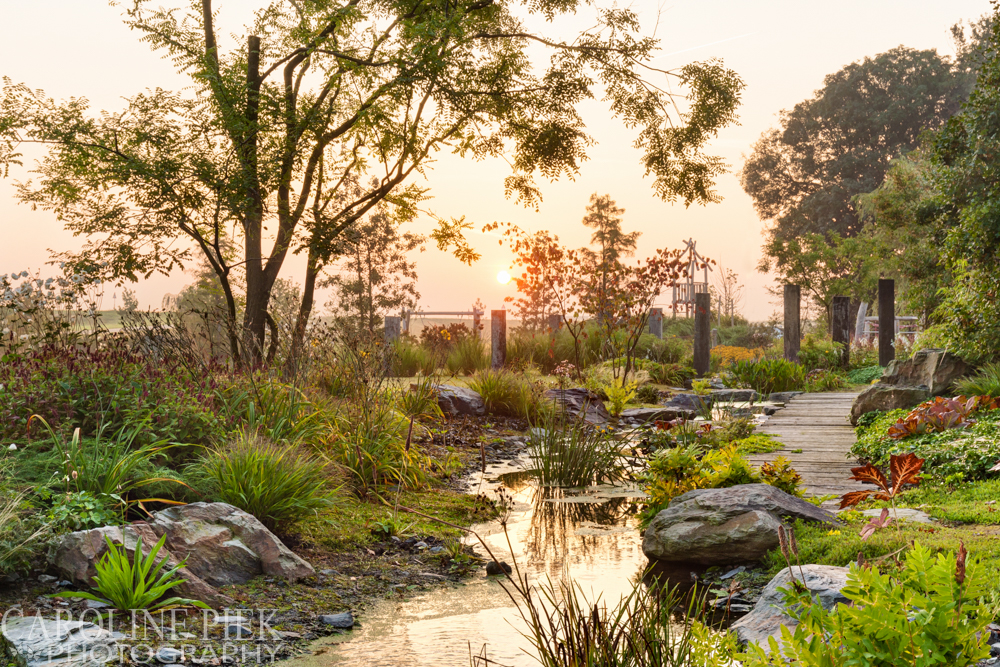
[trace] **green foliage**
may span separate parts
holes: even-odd
[[[318,439],[329,426],[322,421],[322,415],[299,388],[293,385],[281,383],[268,378],[255,378],[251,376],[243,381],[234,383],[220,392],[220,410],[229,420],[239,424],[243,431],[258,431],[272,441],[292,443],[312,442]]]
[[[412,522],[408,524],[401,521],[396,513],[391,513],[384,518],[375,522],[372,528],[372,534],[379,539],[388,539],[394,536],[402,536],[413,526]]]
[[[324,464],[314,457],[301,453],[292,445],[275,443],[260,435],[243,432],[225,444],[209,449],[197,464],[197,473],[206,479],[212,500],[228,503],[253,515],[272,531],[289,534],[297,523],[332,506],[328,472]]]
[[[482,340],[473,334],[461,338],[452,346],[445,360],[445,366],[449,373],[471,375],[479,371],[487,369],[490,365],[490,354]]]
[[[3,493],[3,499],[0,503],[0,572],[11,573],[20,570],[29,570],[44,560],[43,551],[46,545],[46,538],[50,533],[52,528],[50,524],[44,521],[41,513],[25,500],[25,494],[17,492],[3,484],[0,489]]]
[[[433,354],[427,349],[420,345],[401,339],[394,344],[392,366],[394,375],[401,377],[411,377],[419,374],[432,375],[436,369],[436,365]]]
[[[707,396],[711,394],[712,387],[710,381],[706,379],[701,379],[692,381],[692,389],[697,396]]]
[[[411,383],[409,388],[401,390],[397,398],[397,405],[404,416],[417,419],[442,417],[442,413],[438,400],[437,392],[434,387],[434,378],[427,376],[418,376],[415,383]]]
[[[831,370],[840,368],[844,345],[840,343],[834,343],[831,339],[822,338],[814,334],[807,334],[801,342],[799,354],[799,363],[808,370],[822,369]]]
[[[746,455],[775,452],[783,449],[785,445],[774,439],[773,435],[765,434],[753,434],[743,438],[732,440],[731,444],[736,447],[740,454]]]
[[[645,366],[649,374],[652,381],[659,384],[676,387],[682,387],[695,378],[696,374],[693,368],[675,363],[664,363]]]
[[[52,494],[52,504],[47,513],[47,520],[55,530],[69,532],[113,525],[121,525],[124,521],[122,513],[122,499],[118,496],[95,496],[85,490],[63,494]]]
[[[725,375],[726,385],[753,389],[765,396],[775,392],[793,391],[805,389],[806,371],[801,365],[779,358],[770,358],[765,357],[755,360],[736,361],[726,370]]]
[[[882,574],[877,567],[851,566],[847,584],[841,592],[852,604],[838,604],[834,610],[827,610],[809,592],[790,587],[785,590],[785,601],[798,624],[794,632],[782,627],[780,648],[774,638],[769,639],[770,654],[757,645],[750,645],[746,667],[792,663],[806,667],[830,667],[847,664],[868,667],[895,667],[899,665],[974,665],[989,655],[989,648],[980,635],[993,618],[978,602],[986,593],[986,575],[976,558],[967,559],[964,545],[958,553],[934,554],[917,541],[906,554],[903,569],[897,574]]]
[[[672,499],[689,491],[702,488],[719,488],[752,483],[772,483],[790,494],[802,496],[800,476],[781,457],[768,467],[767,474],[754,469],[744,457],[736,442],[726,448],[706,451],[700,445],[694,444],[658,450],[649,460],[648,470],[641,476],[648,498],[646,507],[640,516],[643,529],[658,512],[667,507]]]
[[[897,507],[918,507],[937,519],[965,524],[1000,525],[1000,507],[996,504],[1000,496],[1000,479],[985,480],[955,484],[947,483],[934,485],[922,484],[916,488],[905,491],[897,500]]]
[[[95,563],[94,588],[97,594],[66,591],[52,597],[81,597],[103,603],[120,611],[135,610],[153,611],[181,606],[193,606],[205,609],[209,608],[204,602],[176,597],[164,598],[169,590],[185,582],[175,576],[186,563],[186,559],[167,570],[163,570],[167,557],[157,563],[156,558],[166,539],[164,534],[152,548],[147,556],[142,555],[142,539],[138,538],[134,553],[134,561],[129,559],[126,547],[113,544],[109,536],[104,536],[109,548],[104,556]]]
[[[626,405],[632,401],[636,396],[638,388],[635,382],[630,382],[623,385],[613,382],[602,387],[609,403],[608,408],[611,415],[616,418],[620,416]]]
[[[925,460],[923,468],[924,475],[936,480],[959,474],[966,480],[984,479],[1000,456],[1000,409],[977,413],[977,422],[968,428],[947,430],[912,436],[897,440],[889,437],[889,429],[909,413],[901,409],[880,414],[869,425],[857,427],[857,442],[851,447],[851,455],[864,462],[869,462],[878,467],[887,467],[892,454],[912,453]]]
[[[852,384],[870,384],[881,377],[884,371],[884,368],[876,364],[869,366],[855,368],[848,372],[847,377],[848,382]]]
[[[845,388],[848,385],[845,376],[840,373],[829,370],[822,369],[812,371],[806,375],[806,390],[810,392],[821,392],[834,391]]]
[[[637,387],[635,398],[638,402],[645,404],[659,404],[660,396],[659,390],[654,386],[650,384],[645,384]]]
[[[977,396],[982,395],[996,397],[1000,397],[1000,363],[989,363],[980,368],[973,376],[959,379],[955,384],[955,392],[960,395],[971,396]]]
[[[639,344],[636,349],[637,356],[665,365],[679,364],[691,353],[690,346],[681,339],[674,336],[665,336],[661,339],[650,335],[646,335],[640,338]]]
[[[541,423],[541,428],[532,432],[526,451],[530,460],[530,468],[543,486],[583,487],[602,482],[614,483],[623,481],[626,477],[626,463],[620,443],[614,438],[613,432],[576,421],[568,424],[554,416],[550,416]]]
[[[489,413],[531,419],[540,415],[544,410],[541,399],[541,387],[521,375],[502,369],[500,370],[486,370],[476,373],[469,382],[469,387],[481,395]]]

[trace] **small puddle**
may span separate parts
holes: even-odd
[[[612,606],[629,592],[647,564],[635,515],[643,494],[638,488],[596,486],[583,489],[538,489],[519,461],[488,467],[480,490],[489,497],[501,483],[515,499],[508,529],[510,543],[497,522],[473,526],[498,558],[510,563],[514,557],[531,582],[558,581],[566,571],[592,601],[598,596]],[[519,667],[538,664],[528,653],[528,641],[520,634],[525,625],[497,578],[487,579],[482,569],[466,583],[433,589],[402,601],[383,601],[361,615],[362,626],[348,635],[320,640],[313,644],[314,655],[294,660],[302,667],[326,667],[330,665],[469,667],[471,654],[478,655],[485,645],[486,657],[504,666]],[[470,542],[485,557],[482,547],[471,537]],[[479,490],[479,478],[471,484],[471,493]]]

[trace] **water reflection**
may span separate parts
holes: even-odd
[[[630,591],[648,563],[641,550],[641,538],[634,513],[642,493],[638,489],[596,485],[583,489],[537,489],[530,475],[510,464],[490,467],[481,488],[488,496],[501,483],[515,499],[506,535],[495,522],[474,527],[497,557],[510,563],[514,560],[532,582],[557,581],[567,572],[591,600],[599,596],[610,606]],[[468,667],[470,652],[477,655],[484,644],[489,659],[514,667],[538,664],[524,649],[529,644],[520,634],[524,626],[500,582],[477,574],[470,583],[425,592],[405,601],[387,601],[361,616],[363,625],[348,639],[331,640],[316,648],[325,652],[297,662],[314,667],[345,664],[359,665]],[[480,486],[478,478],[472,485],[473,492]]]

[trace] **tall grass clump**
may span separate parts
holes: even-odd
[[[398,408],[406,417],[418,419],[442,417],[442,411],[439,405],[433,377],[417,375],[416,382],[410,384],[409,388],[403,388],[397,399]]]
[[[491,370],[477,372],[469,382],[469,387],[480,394],[489,413],[528,419],[536,418],[544,412],[540,387],[523,377],[506,370]]]
[[[400,377],[411,377],[418,374],[431,375],[435,372],[437,365],[433,353],[424,347],[409,341],[401,340],[394,344],[392,354],[392,363],[393,375]]]
[[[456,374],[472,375],[478,371],[488,368],[490,364],[490,355],[483,341],[475,335],[470,335],[458,339],[451,347],[445,360],[445,367],[449,373]]]
[[[243,432],[224,444],[208,450],[197,465],[196,474],[204,478],[212,499],[233,505],[255,516],[270,530],[287,534],[294,525],[332,505],[332,497],[326,465],[315,457],[304,453],[294,446],[276,443],[257,433]]]
[[[285,442],[293,444],[317,441],[328,426],[321,421],[323,415],[298,387],[266,378],[262,381],[252,377],[245,382],[233,385],[220,392],[222,412],[241,425],[244,430],[258,432],[275,442]]]
[[[794,391],[803,390],[806,386],[806,369],[800,365],[781,358],[766,358],[743,360],[733,362],[726,371],[726,383],[730,386],[752,389],[765,396],[774,392]]]
[[[969,377],[960,379],[955,383],[955,392],[960,395],[971,396],[986,395],[995,397],[1000,395],[1000,363],[990,363],[985,365],[975,374]]]
[[[542,486],[582,487],[601,482],[614,483],[624,481],[627,476],[627,462],[619,444],[612,433],[581,422],[565,423],[561,420],[550,416],[541,423],[542,427],[533,431],[528,443],[527,452],[532,470]]]

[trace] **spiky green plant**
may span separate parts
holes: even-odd
[[[65,591],[52,597],[81,597],[108,605],[119,610],[141,610],[154,611],[181,606],[192,606],[208,609],[208,605],[201,601],[177,597],[164,598],[167,592],[186,581],[175,576],[186,565],[186,559],[168,570],[162,571],[167,559],[156,562],[156,558],[166,539],[164,534],[145,557],[142,553],[142,539],[138,539],[134,554],[134,560],[130,560],[125,545],[115,545],[107,535],[108,552],[95,564],[94,589],[98,594],[83,592]]]

